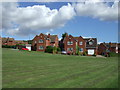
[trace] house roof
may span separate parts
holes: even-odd
[[[86,42],[86,47],[88,48],[92,48],[97,47],[97,38],[84,38],[84,39]],[[90,45],[90,42],[94,43]]]
[[[14,41],[14,38],[8,38],[10,37],[7,38],[3,37],[2,40],[3,43],[6,43],[8,41]]]
[[[75,40],[78,40],[79,37],[74,37]]]
[[[117,43],[111,43],[110,46],[112,47],[116,47],[117,45]]]
[[[101,43],[103,44],[107,47],[109,48],[110,47],[116,47],[117,45],[117,43]]]
[[[51,42],[55,42],[55,40],[57,36],[58,35],[50,35],[50,38]]]

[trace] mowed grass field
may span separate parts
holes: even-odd
[[[7,49],[3,49],[2,53],[3,57],[2,56],[3,74],[3,88],[117,88],[118,86],[118,61],[117,57],[101,58],[96,57],[80,56],[56,55],[39,52],[31,51],[33,52],[21,51]]]

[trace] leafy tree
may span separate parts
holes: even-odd
[[[76,54],[79,55],[80,55],[79,48],[77,44],[76,46]]]
[[[28,44],[32,44],[32,40],[28,40]]]
[[[66,32],[63,34],[62,35],[62,39],[63,41],[66,36],[67,35],[69,34]]]

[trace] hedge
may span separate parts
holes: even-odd
[[[16,48],[16,45],[11,46],[7,45],[2,45],[2,48]]]

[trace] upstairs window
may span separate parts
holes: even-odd
[[[37,41],[34,42],[37,43]]]
[[[39,43],[43,43],[43,40],[41,39],[40,38]]]
[[[91,41],[90,40],[89,45],[93,45],[93,42]]]
[[[42,50],[45,48],[43,46],[39,46],[39,49]]]
[[[79,42],[79,45],[83,45],[83,42]]]
[[[73,42],[72,41],[68,41],[67,44],[68,45],[73,45]]]

